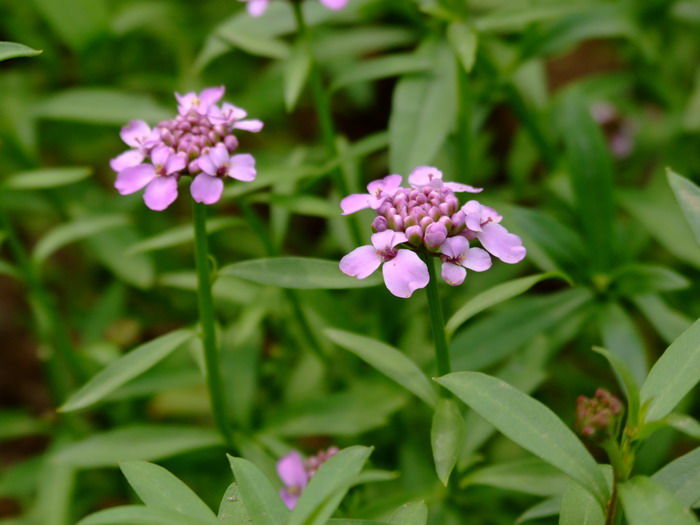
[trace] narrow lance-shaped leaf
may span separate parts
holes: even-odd
[[[301,37],[295,42],[290,54],[285,61],[284,74],[284,99],[286,108],[288,112],[293,110],[302,91],[308,77],[312,64],[312,58],[310,50],[309,41],[305,38]]]
[[[257,525],[279,525],[287,522],[290,512],[265,475],[251,462],[242,458],[229,457],[229,461],[239,488],[239,497],[244,506],[249,517]]]
[[[700,243],[700,188],[690,180],[676,173],[672,169],[667,169],[667,175],[668,181],[679,203],[684,215],[694,234],[699,245]]]
[[[676,496],[684,505],[689,506],[700,500],[700,448],[697,448],[692,451],[674,460],[663,467],[651,477],[654,481],[664,487]]]
[[[436,379],[437,382],[452,392],[513,441],[567,474],[591,493],[603,508],[609,494],[606,482],[595,461],[572,431],[548,408],[539,402],[498,379],[478,372],[456,372]]]
[[[607,359],[616,377],[619,384],[624,391],[627,402],[628,418],[628,425],[634,426],[640,423],[638,420],[639,415],[640,401],[639,387],[631,372],[626,365],[621,359],[604,348],[598,347],[593,347],[593,351],[598,353]]]
[[[619,303],[609,303],[601,306],[599,313],[599,324],[604,345],[625,364],[638,386],[642,384],[647,376],[648,368],[646,358],[646,350],[641,336],[632,320]]]
[[[423,72],[431,68],[432,63],[428,58],[417,55],[413,53],[397,53],[391,55],[383,56],[369,60],[365,60],[340,71],[338,75],[331,84],[331,90],[337,90],[345,86],[360,82],[374,81],[383,78],[388,78],[409,73]]]
[[[605,525],[605,516],[603,510],[593,496],[578,484],[570,480],[562,497],[561,503],[559,525]]]
[[[243,504],[240,499],[239,492],[238,483],[234,482],[227,489],[220,503],[218,514],[218,518],[221,524],[226,525],[238,525],[244,523],[250,523],[251,520]]]
[[[675,525],[689,525],[698,523],[691,511],[675,496],[656,482],[645,476],[636,476],[630,480],[617,486],[627,522],[631,525],[657,525],[663,523],[671,523]]]
[[[460,481],[460,486],[475,485],[486,485],[513,491],[540,496],[548,496],[561,494],[570,480],[561,471],[548,463],[538,458],[525,458],[527,459],[489,465],[471,472]]]
[[[56,187],[74,183],[89,177],[92,173],[92,169],[87,167],[56,167],[54,168],[45,168],[20,172],[15,173],[1,182],[3,188],[7,189],[30,190],[35,190]]]
[[[478,41],[478,36],[475,30],[471,26],[464,22],[454,21],[448,26],[447,33],[447,38],[456,56],[465,72],[470,73],[474,65]]]
[[[128,523],[130,525],[211,525],[211,521],[205,521],[181,514],[171,510],[159,508],[154,508],[138,505],[128,505],[102,510],[88,516],[77,523],[77,525],[123,525]]]
[[[36,56],[42,53],[42,50],[36,50],[22,44],[13,42],[0,42],[0,61],[6,60],[11,58]]]
[[[669,414],[680,401],[700,380],[700,320],[698,320],[669,346],[652,368],[640,392],[642,406],[648,403],[648,408],[644,417],[645,422],[658,420]]]
[[[413,502],[405,504],[394,512],[389,522],[390,525],[426,525],[428,518],[428,510],[427,505],[421,501],[419,502]]]
[[[453,399],[440,399],[433,415],[431,430],[431,443],[436,472],[443,485],[447,486],[450,475],[457,461],[464,440],[464,421],[459,407]]]

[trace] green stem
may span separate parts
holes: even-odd
[[[228,423],[226,403],[221,372],[219,364],[219,354],[217,346],[212,290],[212,284],[208,248],[208,241],[206,227],[206,205],[193,201],[195,244],[195,257],[198,282],[198,301],[202,340],[207,376],[207,383],[214,421],[224,440],[226,447],[230,450],[234,449],[231,429]]]
[[[323,141],[329,155],[333,158],[337,158],[339,154],[333,122],[329,96],[324,87],[320,72],[312,52],[310,33],[307,26],[300,1],[292,0],[297,29],[300,38],[307,40],[310,57],[309,79],[311,86],[312,96],[321,131]],[[340,168],[335,168],[331,173],[338,191],[344,196],[349,195],[351,192]],[[353,241],[358,245],[364,244],[357,221],[353,218],[348,223]]]
[[[451,372],[450,356],[444,327],[445,325],[439,294],[436,275],[433,258],[425,253],[422,257],[428,267],[429,277],[429,282],[426,289],[428,298],[428,303],[432,326],[432,330],[435,346],[438,376],[442,376]],[[447,394],[446,390],[442,389],[443,395]]]

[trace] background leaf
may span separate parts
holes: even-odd
[[[447,486],[450,475],[458,459],[464,436],[464,422],[458,404],[453,400],[441,398],[436,407],[431,428],[431,443],[436,471],[439,478],[443,485]]]
[[[264,525],[277,525],[287,522],[289,511],[278,494],[263,473],[251,462],[241,458],[236,458],[229,456],[229,461],[239,488],[239,496],[246,510],[247,515],[257,524]]]
[[[18,57],[29,57],[38,55],[42,53],[42,50],[36,50],[22,44],[14,42],[0,42],[0,61]]]
[[[668,181],[678,201],[687,221],[693,232],[699,245],[700,243],[700,189],[696,184],[674,172],[673,170],[667,168],[667,175]]]
[[[619,485],[618,490],[627,520],[630,525],[649,525],[667,522],[671,522],[675,525],[683,525],[697,523],[697,520],[688,508],[684,507],[681,501],[655,482],[644,476],[636,476],[630,480]]]

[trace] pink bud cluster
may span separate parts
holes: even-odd
[[[603,388],[597,389],[593,398],[588,398],[582,395],[577,398],[576,415],[576,420],[575,427],[580,434],[594,441],[601,442],[616,436],[619,427],[620,417],[623,410],[623,404],[619,399]]]
[[[121,129],[120,137],[132,148],[111,160],[110,165],[117,174],[115,186],[121,194],[130,194],[145,188],[144,199],[148,207],[157,211],[165,210],[177,197],[177,183],[182,175],[194,175],[190,190],[194,201],[212,205],[220,199],[223,189],[223,179],[228,176],[243,181],[252,181],[256,175],[254,158],[248,154],[232,154],[238,148],[238,140],[234,133],[235,128],[257,133],[264,126],[260,120],[246,120],[246,111],[226,102],[221,107],[216,104],[224,96],[224,86],[206,88],[200,93],[175,94],[179,104],[178,109],[179,113],[175,118],[158,123],[153,129],[144,121],[132,121]]]
[[[442,262],[442,277],[449,284],[455,286],[461,284],[466,276],[466,269],[485,271],[491,267],[490,254],[508,263],[516,263],[524,258],[526,251],[519,237],[509,232],[499,224],[502,218],[496,211],[472,199],[462,206],[456,194],[460,192],[478,193],[481,189],[458,183],[443,182],[441,170],[428,166],[420,166],[409,175],[409,187],[401,187],[402,176],[392,175],[368,184],[368,193],[350,195],[340,202],[344,215],[368,208],[375,210],[377,215],[372,223],[372,245],[357,248],[341,260],[339,269],[348,275],[362,279],[374,272],[381,264],[385,283],[390,292],[400,297],[409,297],[415,290],[426,286],[429,281],[428,269],[421,257],[438,256]],[[469,247],[469,243],[477,238],[485,249]]]

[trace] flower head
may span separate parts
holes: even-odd
[[[145,188],[144,199],[149,208],[159,211],[166,209],[177,197],[177,183],[182,176],[196,176],[190,187],[192,196],[196,201],[211,205],[219,200],[223,189],[223,181],[226,176],[243,181],[252,181],[256,174],[254,158],[248,154],[232,155],[239,145],[233,130],[241,129],[253,132],[261,131],[263,124],[258,120],[244,120],[247,115],[245,111],[226,102],[220,107],[216,104],[224,96],[224,86],[206,88],[200,93],[175,94],[178,101],[178,115],[173,119],[161,122],[152,129],[143,121],[132,121],[121,129],[121,139],[132,148],[112,159],[110,165],[117,174],[115,186],[121,194],[130,194]]]
[[[384,263],[383,272],[387,288],[395,295],[408,298],[415,289],[425,287],[428,282],[427,267],[418,255],[442,258],[442,278],[449,284],[455,286],[462,283],[466,275],[466,270],[483,271],[491,267],[490,253],[505,262],[516,263],[524,258],[526,251],[519,237],[509,232],[499,224],[502,218],[496,211],[473,200],[462,206],[456,194],[462,192],[475,193],[483,190],[465,184],[443,181],[443,173],[435,167],[419,166],[408,177],[409,187],[401,187],[401,175],[391,175],[370,183],[366,194],[353,194],[340,201],[344,215],[368,208],[374,209],[377,214],[372,223],[372,246],[364,246],[356,249],[341,260],[340,270],[348,275],[363,279]],[[478,240],[485,249],[469,247],[470,240]],[[397,274],[392,270],[398,266]]]
[[[319,451],[316,455],[304,460],[299,452],[294,450],[280,459],[277,464],[277,472],[285,487],[280,490],[280,496],[289,509],[293,509],[295,506],[303,490],[307,485],[309,481],[316,473],[323,463],[339,451],[337,447],[332,447],[326,450]]]
[[[582,435],[594,441],[603,442],[611,437],[615,437],[618,431],[623,409],[623,404],[619,399],[603,388],[597,389],[593,398],[588,398],[582,395],[577,398],[576,415],[576,421],[575,425],[578,432]]]
[[[248,12],[251,16],[256,17],[262,16],[269,6],[270,0],[238,0],[246,3]],[[339,10],[344,8],[349,0],[319,0],[326,7],[333,10]]]

